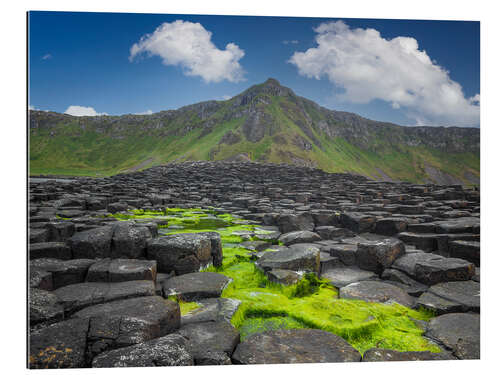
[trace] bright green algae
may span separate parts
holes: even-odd
[[[423,330],[416,324],[415,320],[427,321],[434,315],[426,310],[413,310],[397,304],[370,303],[358,300],[339,299],[337,289],[326,281],[308,273],[297,285],[287,286],[269,282],[263,273],[256,268],[250,257],[252,252],[237,245],[243,241],[239,235],[232,235],[236,231],[251,231],[255,233],[259,231],[258,226],[239,221],[229,214],[218,214],[210,209],[183,209],[175,208],[159,212],[153,211],[134,210],[127,214],[116,214],[112,215],[120,220],[139,219],[164,219],[169,223],[161,227],[168,231],[167,235],[179,233],[203,232],[208,230],[220,233],[223,244],[223,263],[221,267],[209,267],[206,271],[217,272],[225,275],[233,280],[223,292],[222,297],[241,300],[241,305],[231,321],[240,332],[242,341],[254,333],[272,329],[286,329],[309,328],[321,329],[341,336],[362,353],[368,349],[375,347],[406,351],[421,351],[428,350],[439,353],[439,348],[431,343],[422,336]],[[182,315],[199,308],[199,304],[180,301]],[[210,220],[203,222],[206,217],[217,217],[210,226]]]

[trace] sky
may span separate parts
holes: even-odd
[[[30,12],[28,22],[29,103],[31,109],[47,110],[76,115],[118,115],[130,113],[145,114],[176,108],[206,100],[225,100],[271,77],[290,88],[298,95],[308,98],[329,109],[352,112],[371,119],[404,125],[459,126],[479,126],[480,76],[480,22],[279,17],[216,16],[190,15],[63,12]]]

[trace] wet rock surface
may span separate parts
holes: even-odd
[[[341,338],[325,331],[279,329],[253,334],[242,342],[231,324],[241,301],[220,297],[230,280],[221,274],[201,271],[210,266],[220,267],[223,263],[221,234],[210,230],[223,228],[227,224],[219,215],[228,213],[242,223],[253,223],[260,226],[252,231],[239,230],[231,234],[245,242],[241,247],[249,250],[243,261],[254,263],[269,281],[288,285],[296,283],[311,271],[340,290],[340,297],[424,307],[437,314],[429,323],[425,335],[452,353],[398,352],[375,347],[365,352],[363,361],[479,358],[479,280],[480,248],[479,191],[460,186],[418,185],[402,182],[377,182],[349,174],[331,174],[312,168],[244,162],[185,162],[104,178],[75,178],[69,181],[47,179],[30,181],[29,210],[29,271],[30,351],[29,364],[32,368],[197,365],[241,363],[279,363],[361,361],[361,354]],[[169,233],[190,228],[189,216],[179,225],[167,210],[178,208],[208,208],[212,211],[198,218],[194,233]],[[182,296],[180,302],[195,301],[199,306],[181,317],[179,303],[171,299]],[[122,221],[132,215],[131,210],[160,211],[162,215]],[[206,343],[196,348],[188,338]],[[210,341],[212,333],[218,343]]]

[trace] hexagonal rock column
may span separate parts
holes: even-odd
[[[402,241],[391,238],[390,238],[379,241],[360,242],[357,246],[356,257],[356,263],[360,268],[378,273],[383,273],[384,269],[390,267],[394,261],[405,253],[405,246]]]
[[[189,233],[170,235],[157,238],[149,242],[147,248],[147,258],[153,260],[157,261],[158,272],[167,273],[174,271],[176,275],[180,275],[192,272],[196,272],[203,268],[208,266],[213,263],[212,248],[212,241],[205,234]]]
[[[395,302],[408,307],[413,307],[415,302],[413,297],[412,297],[402,289],[394,285],[385,282],[368,280],[366,281],[362,281],[350,284],[339,289],[339,298],[353,299],[357,299],[369,302],[390,303]]]
[[[88,271],[86,281],[91,282],[119,282],[137,280],[149,280],[156,281],[157,269],[156,261],[152,260],[126,259],[104,259],[93,264]]]
[[[184,301],[191,301],[199,299],[220,297],[221,293],[231,280],[227,277],[221,274],[212,272],[195,272],[170,278],[162,282],[164,297],[173,296],[177,296]]]
[[[238,345],[232,357],[233,363],[244,364],[270,364],[303,363],[356,362],[360,361],[361,357],[360,353],[342,338],[331,333],[324,331],[313,329],[301,329],[297,330],[273,330],[262,333],[254,334]]]
[[[292,247],[287,249],[274,252],[266,252],[256,263],[257,266],[265,271],[273,269],[285,269],[295,271],[306,271],[318,273],[320,272],[320,252],[318,248],[313,246],[309,246],[305,244],[296,244]]]

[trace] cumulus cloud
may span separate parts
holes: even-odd
[[[164,65],[180,66],[186,76],[199,76],[206,82],[219,82],[225,80],[232,82],[243,81],[244,71],[238,61],[246,54],[239,46],[233,43],[228,43],[223,50],[217,48],[211,40],[212,33],[208,31],[199,23],[178,20],[171,23],[163,23],[151,34],[146,34],[130,48],[129,60],[133,61],[138,55],[145,53],[149,56],[160,56]]]
[[[133,114],[137,115],[149,115],[153,113],[153,111],[149,109],[143,112],[135,113]]]
[[[45,54],[43,57],[42,55],[42,60],[47,60],[52,58],[52,55],[49,53]]]
[[[401,109],[419,125],[440,125],[473,126],[479,124],[479,94],[469,98],[465,98],[461,85],[450,78],[448,71],[434,62],[424,50],[419,50],[417,39],[401,36],[391,39],[384,39],[376,29],[352,29],[341,21],[320,24],[315,30],[317,47],[311,48],[303,52],[295,52],[288,61],[297,67],[300,74],[312,78],[320,79],[325,76],[335,85],[345,90],[341,97],[354,103],[366,103],[378,99],[388,102],[396,109]]]
[[[64,113],[67,114],[74,116],[96,116],[109,115],[105,112],[101,113],[96,112],[94,108],[75,105],[70,105],[66,110]]]

